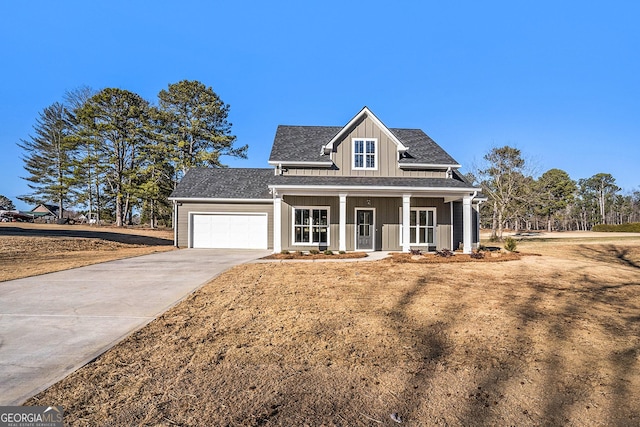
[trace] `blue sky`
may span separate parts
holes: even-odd
[[[64,97],[64,92],[85,85],[95,88],[117,87],[133,91],[154,103],[159,90],[183,79],[198,80],[213,88],[231,108],[230,119],[239,144],[250,144],[248,160],[227,159],[227,165],[238,167],[265,167],[277,125],[345,125],[365,104],[389,127],[422,128],[469,171],[492,147],[510,145],[519,148],[540,174],[551,168],[565,169],[574,180],[602,172],[611,173],[625,191],[639,190],[640,134],[640,3],[632,1],[584,2],[572,1],[448,1],[250,1],[109,1],[63,1],[2,2],[0,15],[0,194],[11,198],[21,210],[30,208],[15,198],[27,192],[18,141],[29,136],[39,111]]]

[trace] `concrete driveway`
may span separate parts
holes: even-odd
[[[50,274],[0,283],[0,405],[18,405],[95,358],[137,329],[141,328],[214,277],[231,267],[267,255],[270,251],[183,249],[104,263]]]

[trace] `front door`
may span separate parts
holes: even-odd
[[[356,209],[356,250],[374,250],[374,238],[375,234],[374,219],[374,209]]]

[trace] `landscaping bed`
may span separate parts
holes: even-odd
[[[368,256],[365,252],[346,252],[342,253],[329,251],[327,252],[320,252],[320,251],[312,253],[299,251],[294,252],[282,252],[261,258],[267,260],[314,260],[337,259],[335,260],[344,259],[353,259],[364,258]]]
[[[390,258],[392,262],[401,263],[448,263],[471,262],[491,262],[512,261],[521,259],[521,254],[514,252],[492,251],[490,252],[477,252],[473,254],[466,254],[455,252],[427,253],[391,253]]]

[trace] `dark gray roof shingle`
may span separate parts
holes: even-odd
[[[273,176],[268,180],[270,185],[286,185],[315,186],[322,185],[329,186],[360,187],[364,186],[373,187],[408,187],[431,188],[473,188],[470,184],[459,179],[433,178],[380,177],[364,177],[342,176],[305,176],[291,175],[289,176]]]
[[[329,157],[321,154],[322,147],[330,141],[343,128],[338,126],[292,126],[280,125],[277,129],[269,160],[273,162],[281,161],[286,162],[326,162],[330,161]],[[420,129],[388,128],[408,149],[405,157],[401,159],[399,163],[430,164],[449,165],[454,166],[459,164],[434,141]]]
[[[271,199],[268,185],[275,185],[316,186],[320,185],[350,187],[409,187],[432,188],[472,188],[470,184],[454,174],[454,179],[436,178],[375,177],[323,176],[274,176],[274,169],[250,168],[195,168],[188,171],[171,195],[171,198],[181,199],[186,198],[246,199]]]
[[[391,128],[390,130],[408,149],[404,157],[398,162],[408,164],[414,163],[419,164],[428,164],[449,165],[453,166],[459,164],[454,159],[426,134],[421,129],[407,129]]]
[[[171,195],[170,198],[209,198],[232,199],[267,199],[271,198],[268,187],[269,179],[274,177],[274,170],[265,168],[193,168],[187,172]]]
[[[329,156],[320,154],[322,147],[332,139],[342,128],[338,127],[316,126],[290,126],[280,125],[277,129],[269,160],[270,161],[290,161],[305,162],[330,161]]]

